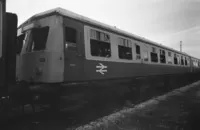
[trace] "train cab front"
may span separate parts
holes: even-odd
[[[54,15],[46,17],[33,20],[32,20],[26,24],[22,25],[18,30],[18,40],[21,37],[25,38],[24,39],[20,41],[23,43],[22,49],[18,60],[17,73],[17,77],[20,81],[24,81],[36,83],[51,83],[62,82],[63,78],[63,53],[62,49],[63,49],[62,45],[63,41],[62,39],[63,35],[62,22],[60,17],[55,15]]]

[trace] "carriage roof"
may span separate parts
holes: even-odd
[[[147,39],[143,37],[135,35],[130,33],[117,28],[113,26],[108,25],[97,21],[84,16],[78,14],[62,8],[58,7],[58,8],[53,9],[36,14],[31,17],[19,26],[19,28],[31,22],[35,19],[39,17],[44,17],[50,15],[54,13],[74,19],[80,21],[97,26],[105,29],[110,30],[113,32],[114,32],[125,35],[125,36],[133,38],[138,40],[141,41],[152,44],[153,45],[176,52],[177,53],[189,56],[187,53],[181,52],[165,46],[155,42]]]

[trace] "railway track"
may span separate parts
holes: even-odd
[[[129,101],[130,96],[122,97],[120,98],[112,97],[112,95],[107,95],[102,99],[95,99],[96,101],[95,102],[85,103],[84,105],[80,106],[74,106],[70,108],[61,109],[57,112],[53,112],[50,110],[48,105],[46,106],[42,106],[36,105],[35,109],[35,113],[32,112],[31,107],[30,105],[26,105],[24,109],[24,113],[23,114],[20,107],[16,107],[12,109],[12,113],[8,120],[4,120],[5,122],[0,126],[3,128],[10,129],[15,128],[15,130],[19,129],[22,130],[31,129],[35,130],[42,129],[55,130],[55,129],[59,130],[63,130],[67,128],[74,128],[88,123],[99,118],[110,114],[120,110],[124,108],[125,107],[132,107],[137,104],[144,101],[172,90],[172,89],[180,87],[198,80],[198,77],[191,79],[186,82],[186,79],[185,82],[180,82],[181,80],[172,82],[171,85],[170,89],[164,90],[158,88],[162,88],[163,83],[162,81],[154,83],[152,89],[152,85],[149,85],[149,82],[144,82],[140,85],[145,89],[147,89],[146,91],[142,90],[140,90],[140,94],[134,97],[138,96],[134,100],[130,99]],[[119,103],[118,100],[119,99],[124,103]]]

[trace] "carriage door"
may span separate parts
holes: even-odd
[[[80,80],[80,71],[81,69],[80,58],[81,60],[80,56],[79,51],[81,39],[80,31],[81,29],[81,24],[77,22],[66,18],[65,20],[64,18],[64,58],[65,56],[64,63],[64,80],[65,82],[72,81],[77,81],[79,78]]]

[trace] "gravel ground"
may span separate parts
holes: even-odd
[[[88,130],[92,129],[97,130],[103,129],[114,130],[196,130],[200,129],[199,123],[200,119],[200,81],[193,84],[173,91],[167,94],[138,105],[133,108],[125,109],[116,113],[103,118],[93,122],[87,125],[77,128],[77,130]]]

